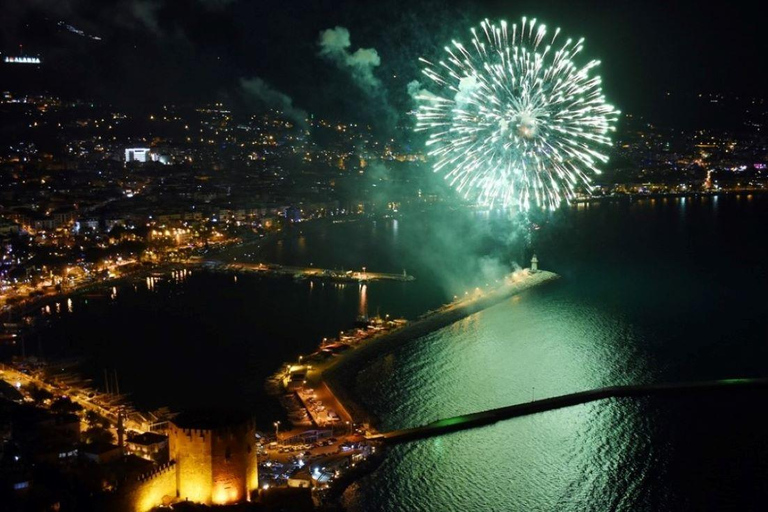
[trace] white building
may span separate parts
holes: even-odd
[[[125,151],[125,162],[127,163],[136,161],[141,162],[146,162],[150,160],[150,148],[127,148]]]

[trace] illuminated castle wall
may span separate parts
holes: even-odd
[[[175,462],[169,462],[147,474],[140,476],[135,482],[131,482],[123,492],[121,506],[114,506],[113,509],[137,512],[148,512],[159,505],[168,505],[176,499],[177,481],[177,470]]]
[[[124,484],[110,509],[116,512],[148,512],[155,507],[185,500],[210,505],[229,504],[248,500],[252,491],[258,489],[258,472],[255,428],[252,422],[243,418],[226,417],[222,415],[180,415],[171,424],[169,434],[169,462]]]
[[[235,423],[212,421],[208,418],[188,418],[179,418],[171,424],[169,441],[170,457],[176,461],[177,486],[179,499],[208,504],[225,504],[248,500],[251,491],[257,490],[258,484],[257,450],[255,444],[255,429],[251,422],[245,421]]]

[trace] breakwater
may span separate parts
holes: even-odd
[[[383,441],[389,444],[411,441],[489,425],[507,419],[569,407],[595,401],[616,398],[630,398],[667,395],[677,395],[696,392],[737,391],[748,389],[768,389],[768,378],[745,378],[710,381],[620,386],[607,387],[548,398],[439,420],[426,425],[370,435],[369,440]]]
[[[354,387],[354,377],[356,370],[379,355],[381,346],[385,344],[390,351],[403,344],[424,336],[527,290],[553,282],[561,278],[558,274],[546,271],[533,272],[526,270],[512,275],[506,279],[504,283],[490,290],[484,291],[479,289],[472,295],[445,305],[439,309],[428,313],[416,320],[408,323],[401,327],[376,337],[335,359],[322,370],[322,377],[338,400],[343,403],[356,422],[376,423],[376,421],[358,402],[351,391]]]

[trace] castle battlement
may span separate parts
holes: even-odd
[[[137,481],[142,482],[146,482],[162,474],[166,473],[175,469],[176,463],[175,459],[170,461],[159,466],[148,472],[142,474],[137,477]]]
[[[197,427],[193,428],[187,427],[181,427],[174,424],[173,427],[186,436],[191,439],[197,438],[204,440],[214,438],[221,439],[230,437],[234,435],[239,435],[245,429],[255,428],[255,422],[251,421],[245,421],[238,425],[233,425],[215,426],[208,428],[203,428]]]
[[[204,439],[206,436],[212,434],[213,431],[209,429],[187,428],[181,428],[180,431],[188,437],[200,437]]]

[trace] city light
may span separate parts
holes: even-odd
[[[4,56],[4,62],[14,64],[41,64],[41,60],[39,57],[23,56]]]
[[[4,9],[0,87],[0,455],[3,510],[74,508],[137,511],[225,508],[243,509],[474,510],[764,508],[762,403],[768,280],[768,243],[763,241],[768,209],[768,73],[760,5],[671,6],[664,2],[578,3],[556,0],[542,7],[562,31],[496,2],[325,2],[321,9],[299,0],[253,3],[235,0],[119,0],[100,2],[26,0]]]

